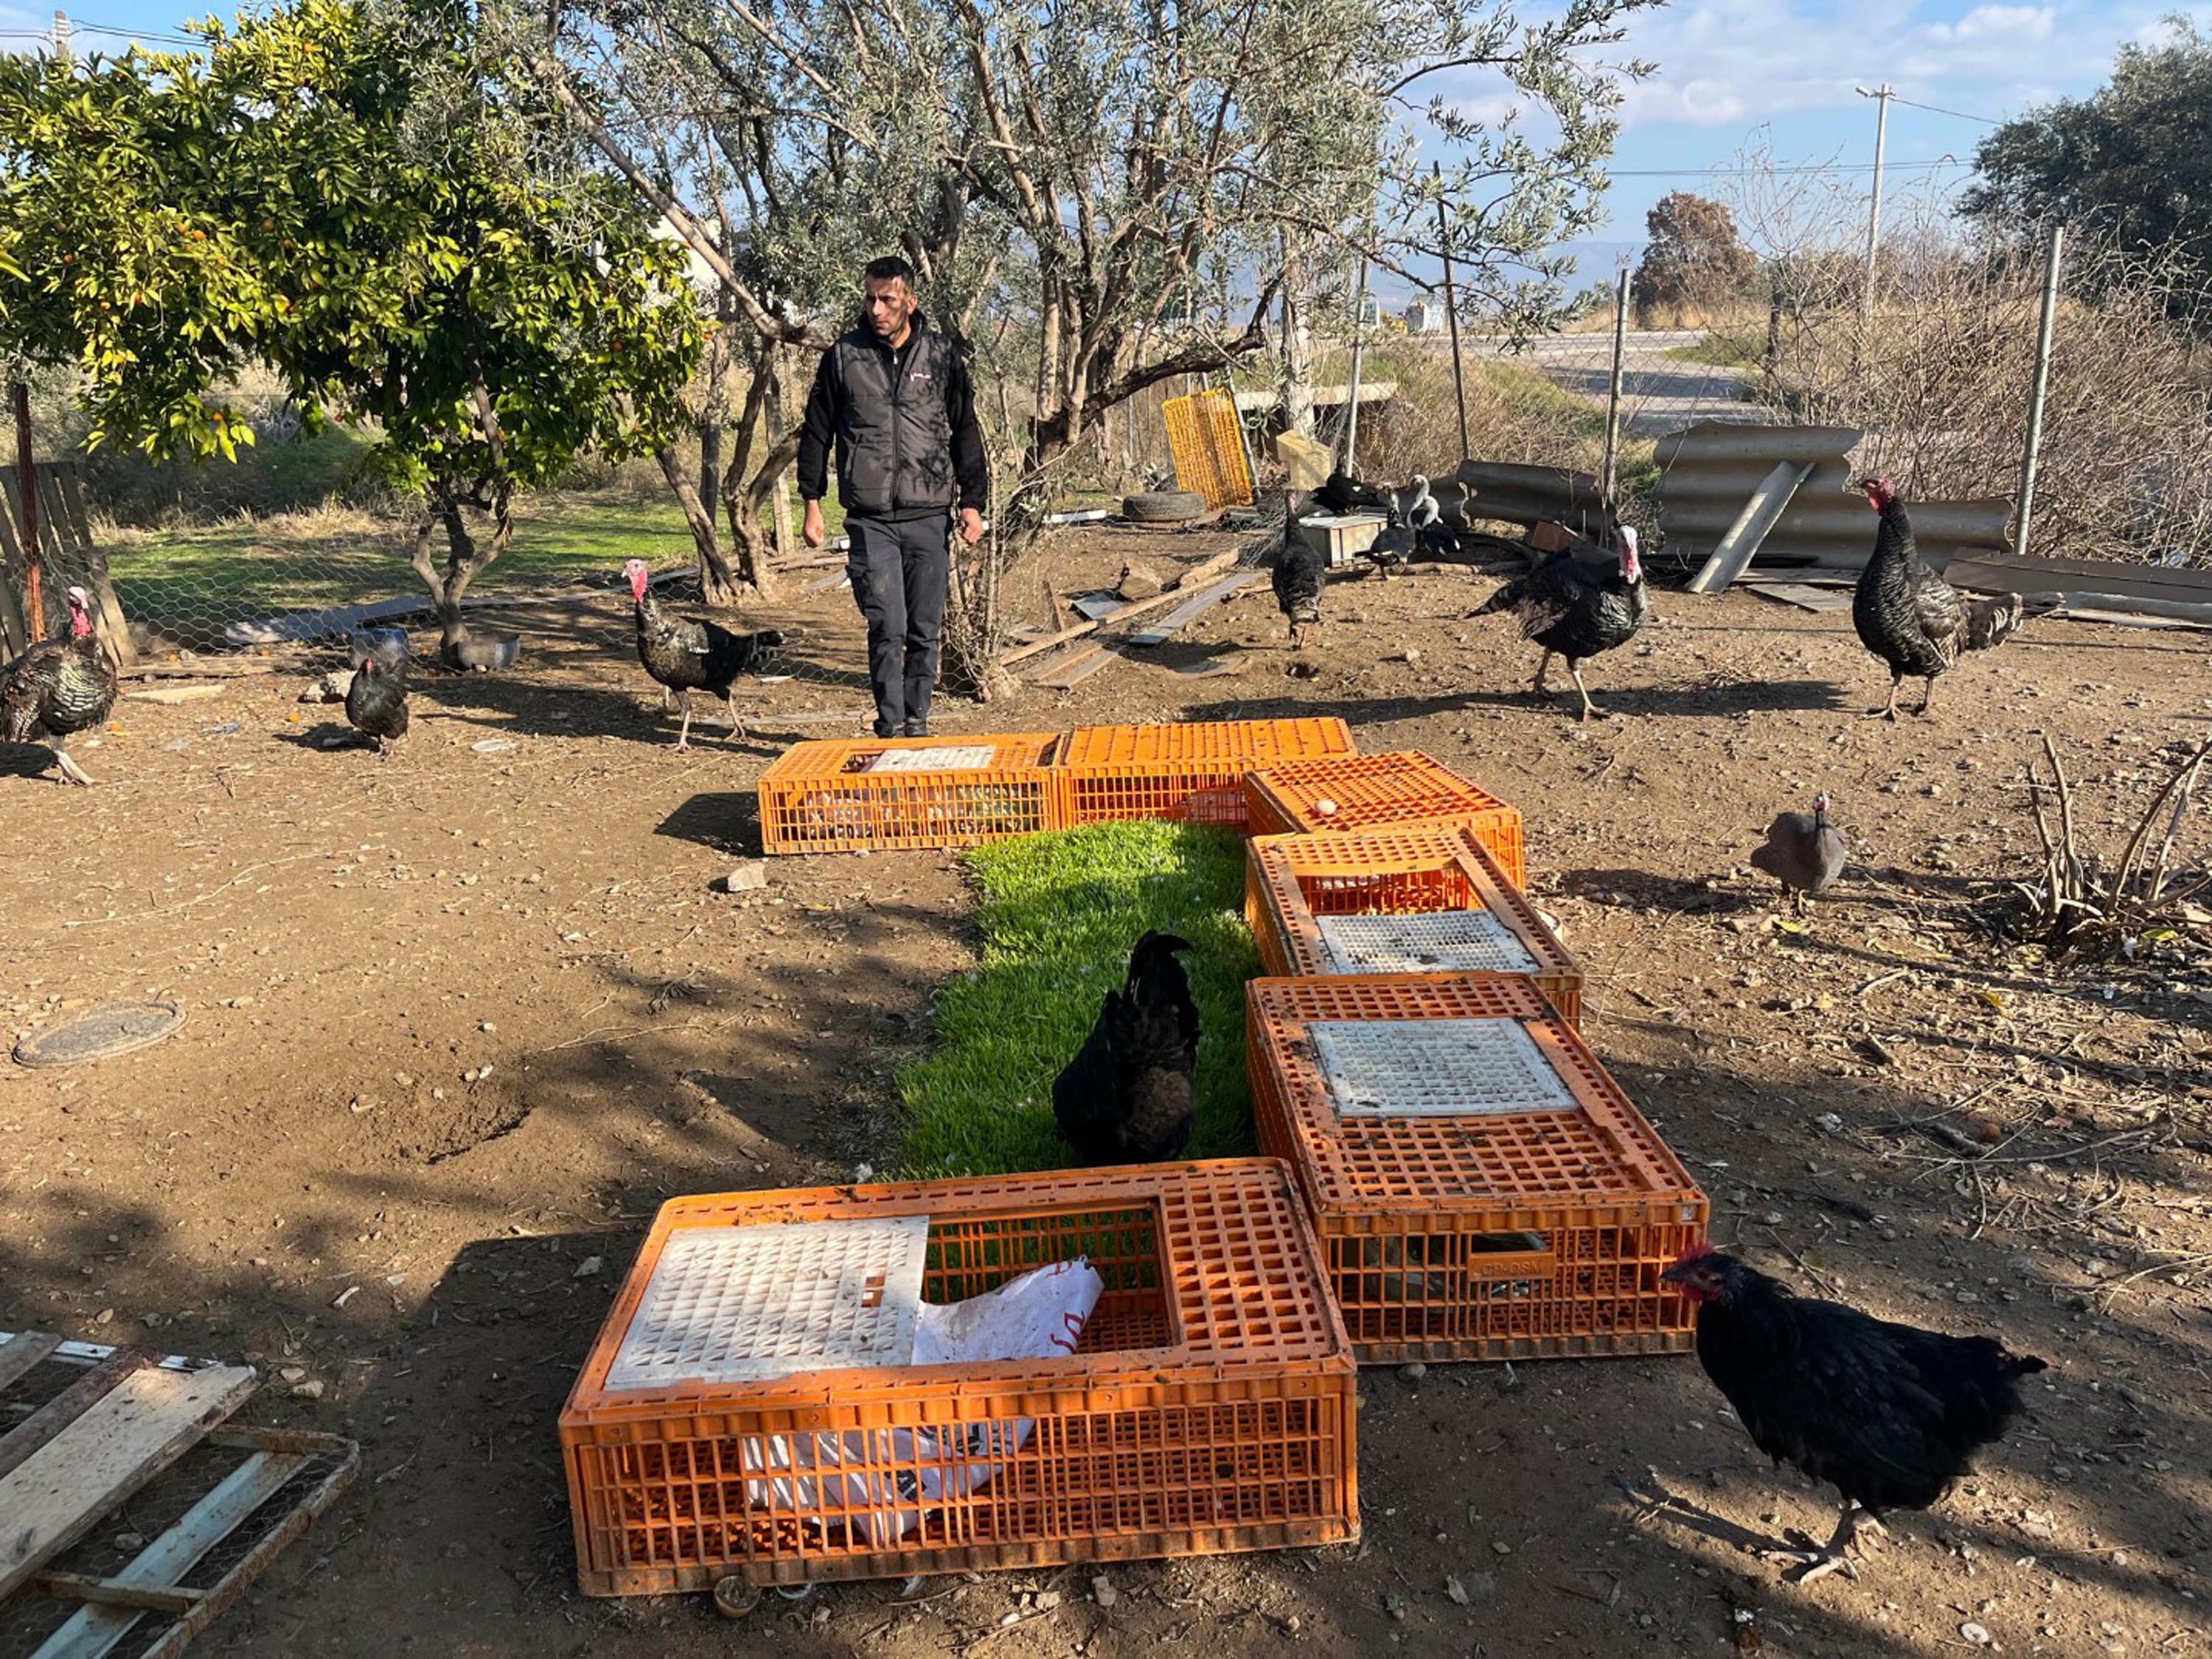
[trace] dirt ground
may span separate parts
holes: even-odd
[[[2060,744],[2100,835],[2116,793],[2139,801],[2212,708],[2202,636],[2041,623],[1943,684],[1932,714],[1892,727],[1858,718],[1882,690],[1844,615],[1662,594],[1647,634],[1590,674],[1620,719],[1582,728],[1523,690],[1533,660],[1503,621],[1465,619],[1491,581],[1459,569],[1334,586],[1315,676],[1293,679],[1264,585],[1142,662],[1116,664],[1066,697],[1027,686],[1005,707],[946,709],[944,731],[1060,728],[1079,721],[1340,712],[1364,749],[1425,748],[1525,809],[1534,890],[1590,975],[1589,1036],[1712,1194],[1717,1237],[1802,1286],[2047,1357],[2026,1419],[1936,1513],[1898,1517],[1858,1581],[1793,1587],[1717,1533],[1826,1528],[1829,1499],[1764,1465],[1691,1358],[1368,1371],[1359,1431],[1364,1540],[1357,1548],[819,1590],[730,1626],[702,1596],[599,1603],[575,1593],[554,1418],[647,1218],[667,1195],[850,1176],[896,1147],[889,1068],[926,1031],[932,990],[969,959],[962,879],[943,854],[777,861],[765,893],[730,897],[708,885],[755,842],[750,781],[792,739],[856,733],[864,702],[846,596],[830,592],[787,608],[814,629],[792,680],[754,692],[751,736],[673,753],[618,594],[520,611],[526,664],[513,677],[429,679],[395,757],[319,748],[338,711],[300,705],[301,675],[234,681],[206,702],[120,705],[117,731],[76,752],[101,787],[80,793],[0,763],[10,853],[0,866],[0,1013],[11,1036],[112,997],[177,996],[191,1020],[161,1046],[70,1071],[0,1066],[0,1324],[252,1361],[271,1379],[246,1419],[343,1431],[365,1447],[357,1486],[201,1644],[224,1654],[707,1654],[738,1643],[790,1654],[1519,1653],[2204,1653],[2212,1549],[2212,1209],[2208,967],[2184,942],[2145,941],[2135,963],[2053,963],[1991,931],[2001,884],[2034,864],[2021,779],[2038,732]],[[1787,931],[1744,861],[1771,813],[1831,789],[1860,861],[1802,932]],[[1230,538],[1088,531],[1060,544],[1056,575],[1111,579],[1125,553],[1194,561]],[[1642,1516],[1622,1482],[1671,1492],[1711,1516]]]

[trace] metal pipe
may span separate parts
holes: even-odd
[[[1619,516],[1614,503],[1626,332],[1631,272],[1625,264],[1618,272],[1615,320],[1609,379],[1607,417],[1601,478],[1601,501],[1606,511]]]
[[[1460,334],[1445,204],[1441,184],[1440,163],[1432,162],[1432,179],[1437,185],[1437,206],[1442,258],[1443,286],[1452,357],[1452,366],[1462,460],[1471,458],[1471,445],[1462,362]]]
[[[17,380],[13,388],[15,422],[16,430],[20,517],[27,570],[24,607],[28,644],[34,645],[46,638],[42,593],[43,553],[40,529],[36,475],[33,453],[28,383]]]
[[[1364,349],[1364,322],[1368,279],[1368,261],[1364,254],[1359,265],[1355,297],[1351,367],[1347,391],[1347,408],[1342,467],[1348,475],[1357,477],[1356,452],[1359,409],[1359,394]]]
[[[2030,392],[2021,476],[2014,551],[2025,555],[2029,550],[2043,420],[2052,347],[2063,248],[2063,223],[2051,225],[2047,253],[2033,372]]]

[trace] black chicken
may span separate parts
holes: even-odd
[[[96,727],[106,719],[118,695],[116,673],[99,640],[86,589],[73,586],[65,591],[70,618],[70,638],[38,642],[0,672],[0,738],[20,744],[44,739],[52,741],[63,779],[82,787],[93,781],[67,752],[67,739],[75,733]]]
[[[1313,492],[1312,500],[1316,507],[1326,513],[1339,515],[1388,510],[1389,498],[1380,488],[1360,482],[1340,467],[1333,471],[1326,481]]]
[[[1750,854],[1753,866],[1776,878],[1790,895],[1796,909],[1802,913],[1808,896],[1826,890],[1840,876],[1848,858],[1844,836],[1828,819],[1831,797],[1824,791],[1816,795],[1813,812],[1784,812],[1777,815],[1769,826],[1766,842]]]
[[[1909,517],[1887,477],[1872,477],[1858,484],[1881,517],[1874,552],[1856,585],[1852,615],[1858,637],[1869,650],[1888,665],[1893,677],[1887,704],[1869,714],[1895,720],[1899,686],[1907,675],[1924,678],[1927,689],[1917,714],[1927,713],[1935,680],[1951,668],[1962,652],[1992,648],[2011,635],[2023,619],[2023,600],[2015,593],[1987,599],[1966,599],[1927,567],[1917,552]]]
[[[1177,953],[1194,948],[1181,937],[1148,930],[1133,948],[1122,990],[1109,990],[1098,1018],[1079,1052],[1054,1081],[1054,1112],[1063,1137],[1085,1165],[1165,1161],[1180,1158],[1190,1139],[1200,1018]]]
[[[637,645],[641,663],[664,690],[664,708],[668,690],[675,690],[684,714],[676,750],[687,749],[693,690],[703,690],[724,700],[733,738],[744,735],[732,690],[738,676],[763,672],[773,661],[772,652],[785,642],[783,635],[773,629],[738,635],[708,621],[693,622],[663,617],[651,592],[649,570],[643,560],[631,559],[623,566],[635,598]]]
[[[1826,1546],[1796,1553],[1803,1581],[1838,1570],[1857,1576],[1845,1553],[1859,1523],[1889,1508],[1925,1509],[1942,1496],[1976,1449],[1999,1438],[2021,1406],[2016,1381],[2045,1368],[2044,1360],[2012,1355],[1993,1337],[1958,1338],[1880,1320],[1845,1305],[1796,1297],[1778,1281],[1726,1255],[1700,1245],[1661,1275],[1697,1305],[1696,1348],[1702,1364],[1761,1451],[1838,1489],[1843,1499],[1838,1525]]]
[[[405,735],[410,725],[409,690],[406,661],[404,654],[386,660],[371,650],[362,653],[345,698],[348,722],[367,737],[380,756],[389,753],[387,744]]]
[[[1326,554],[1308,544],[1298,530],[1296,511],[1286,498],[1285,534],[1275,559],[1271,581],[1279,610],[1288,623],[1292,649],[1303,649],[1306,629],[1319,626],[1326,569]]]
[[[1394,506],[1387,508],[1387,522],[1364,552],[1386,580],[1409,562],[1418,549],[1418,538],[1415,532]]]
[[[1580,719],[1607,715],[1590,699],[1579,667],[1583,660],[1626,643],[1638,633],[1649,615],[1649,599],[1638,562],[1637,532],[1626,525],[1618,530],[1618,568],[1610,573],[1581,562],[1571,549],[1553,554],[1530,574],[1502,586],[1473,614],[1477,617],[1510,611],[1517,614],[1523,636],[1542,646],[1545,653],[1531,686],[1538,695],[1547,695],[1549,660],[1554,653],[1565,656],[1583,701]]]

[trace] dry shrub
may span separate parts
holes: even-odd
[[[1831,187],[1786,185],[1751,175],[1741,216],[1764,250],[1770,297],[1765,316],[1717,332],[1755,366],[1760,399],[1808,423],[1854,426],[1866,431],[1866,463],[1894,476],[1908,499],[2014,495],[2025,438],[2044,273],[2041,254],[1966,242],[1932,204],[1906,204],[1905,230],[1887,216],[1872,315],[1863,314],[1864,204]],[[2086,232],[2069,234],[2044,422],[2033,550],[2038,555],[2212,564],[2212,410],[2175,300],[2205,292],[2204,274],[2179,253],[2121,250]]]

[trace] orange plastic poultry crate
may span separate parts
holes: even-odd
[[[1358,1356],[1365,1363],[1651,1354],[1686,1350],[1693,1342],[1691,1309],[1659,1276],[1707,1228],[1707,1199],[1573,1030],[1522,977],[1391,975],[1252,980],[1248,986],[1248,1060],[1262,1149],[1291,1161],[1313,1210],[1340,1310]]]
[[[784,751],[762,775],[757,785],[763,850],[770,854],[951,848],[1063,827],[1052,762],[1059,734],[1020,733],[969,737],[801,742]]]
[[[1329,1544],[1358,1537],[1354,1360],[1327,1289],[1318,1244],[1289,1172],[1279,1162],[1255,1159],[891,1185],[735,1194],[673,1200],[661,1208],[566,1404],[559,1425],[582,1589],[598,1596],[708,1589],[726,1575],[785,1583]],[[1105,1291],[1073,1352],[1047,1359],[916,1366],[911,1360],[914,1308],[964,1301],[1032,1269],[1080,1255],[1102,1273]]]
[[[1249,827],[1254,836],[1360,832],[1384,829],[1464,827],[1475,833],[1517,887],[1527,884],[1522,813],[1422,752],[1397,752],[1272,765],[1247,775],[1245,787]]]
[[[1249,845],[1246,909],[1264,972],[1286,977],[1393,972],[1501,972],[1527,975],[1571,1024],[1580,1025],[1583,975],[1565,947],[1474,832],[1462,830],[1255,837]]]
[[[1253,768],[1293,761],[1351,756],[1356,752],[1349,728],[1340,718],[1324,718],[1079,727],[1070,733],[1057,763],[1071,826],[1116,819],[1163,817],[1243,828],[1247,818],[1244,780]]]

